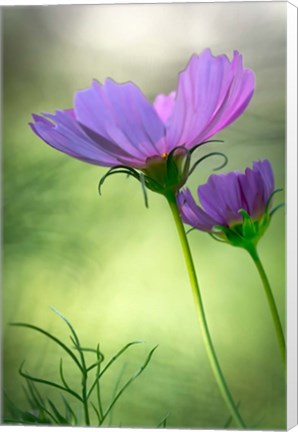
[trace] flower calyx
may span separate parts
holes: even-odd
[[[252,218],[245,209],[240,209],[239,212],[242,216],[242,222],[233,224],[227,226],[215,225],[210,235],[216,240],[249,250],[256,247],[256,245],[267,229],[275,212],[285,204],[283,203],[278,205],[271,210],[271,202],[274,194],[282,190],[283,189],[278,189],[273,192],[269,198],[264,212],[257,218]]]
[[[178,146],[168,153],[164,152],[160,155],[158,155],[147,158],[146,165],[142,168],[136,169],[132,167],[124,165],[117,165],[109,169],[105,175],[100,180],[98,187],[99,194],[101,194],[101,189],[103,184],[108,177],[114,174],[125,174],[129,177],[133,177],[141,183],[145,204],[148,208],[148,202],[147,189],[165,196],[172,195],[176,195],[178,191],[186,182],[188,178],[202,161],[212,156],[220,156],[224,158],[224,162],[213,170],[218,170],[227,164],[227,158],[222,152],[212,152],[200,158],[190,167],[192,154],[199,146],[195,146],[190,151],[183,146]],[[213,141],[206,141],[206,143]]]

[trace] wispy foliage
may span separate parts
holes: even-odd
[[[64,371],[63,358],[60,359],[59,368],[59,378],[54,381],[35,376],[26,370],[23,362],[20,367],[19,372],[26,382],[23,388],[30,409],[22,409],[18,407],[6,396],[8,406],[11,416],[4,419],[4,423],[39,424],[44,424],[82,426],[100,426],[105,425],[119,399],[132,383],[144,372],[150,361],[157,346],[150,350],[144,362],[137,371],[121,384],[119,378],[110,398],[104,397],[109,402],[103,403],[101,384],[107,372],[113,365],[130,347],[142,343],[142,341],[133,341],[127,344],[106,361],[99,344],[95,348],[82,346],[78,336],[70,322],[56,309],[51,309],[64,320],[70,331],[71,346],[66,345],[60,338],[37,326],[25,323],[14,323],[10,325],[34,330],[42,334],[59,346],[66,355],[77,367],[79,387],[76,383],[67,382]],[[59,391],[59,397],[54,400],[50,399],[44,391],[44,387],[51,387]],[[90,361],[90,355],[94,357]],[[80,388],[79,392],[76,387]]]

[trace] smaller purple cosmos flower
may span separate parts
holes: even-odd
[[[225,55],[213,56],[210,50],[206,49],[199,55],[193,55],[185,69],[179,75],[177,89],[167,95],[159,94],[151,104],[136,85],[130,82],[119,84],[108,78],[103,84],[96,81],[92,83],[91,87],[77,92],[74,98],[73,109],[59,110],[52,114],[33,115],[33,121],[30,125],[35,134],[52,147],[73,157],[92,164],[111,167],[108,175],[117,172],[125,172],[141,181],[143,185],[159,193],[176,192],[186,181],[189,174],[189,161],[191,152],[237,119],[245,110],[254,92],[255,80],[253,71],[243,67],[242,57],[236,50],[231,61]]]
[[[210,176],[206,184],[199,186],[198,195],[202,208],[197,205],[188,188],[179,193],[177,199],[183,221],[195,228],[209,233],[217,239],[237,246],[246,247],[251,243],[256,244],[268,226],[272,215],[279,206],[271,210],[272,204],[272,197],[274,193],[274,177],[271,165],[268,160],[253,162],[253,169],[247,168],[244,173],[236,171],[224,174]]]

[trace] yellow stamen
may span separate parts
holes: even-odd
[[[161,156],[163,159],[167,158],[168,154],[169,153],[163,152]]]

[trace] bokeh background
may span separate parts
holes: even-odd
[[[10,397],[20,406],[26,405],[18,372],[19,364],[26,359],[26,368],[35,375],[49,379],[57,377],[60,352],[51,342],[29,330],[8,327],[9,322],[22,321],[40,326],[68,340],[68,332],[63,323],[50,309],[50,304],[61,311],[73,324],[85,345],[100,345],[107,357],[131,340],[141,339],[146,343],[132,348],[103,384],[107,401],[125,361],[125,375],[139,368],[152,346],[159,345],[148,368],[119,401],[108,424],[113,426],[154,427],[168,414],[168,428],[222,428],[229,415],[212,376],[195,314],[191,292],[176,231],[166,201],[157,194],[149,193],[149,210],[145,208],[139,183],[116,175],[105,184],[102,198],[97,193],[98,180],[107,170],[80,162],[54,150],[37,138],[28,127],[31,113],[71,107],[74,91],[89,86],[93,78],[103,81],[108,76],[119,82],[131,80],[141,87],[151,101],[157,93],[166,93],[176,88],[178,72],[184,68],[191,55],[209,46],[215,55],[225,53],[231,57],[235,48],[243,54],[245,65],[255,70],[257,81],[256,92],[244,115],[218,136],[225,143],[203,147],[197,155],[220,148],[230,159],[225,171],[235,169],[244,170],[254,160],[268,158],[273,165],[277,187],[285,187],[285,92],[286,4],[281,2],[225,3],[27,7],[3,8],[3,213],[4,217],[3,302],[3,385]],[[204,233],[192,232],[190,239],[211,331],[224,372],[236,400],[241,402],[241,411],[250,429],[281,429],[285,427],[285,389],[281,362],[273,326],[260,280],[248,254],[241,250],[217,243]],[[283,322],[285,317],[285,237],[284,208],[275,216],[258,249],[268,274]],[[193,190],[206,180],[219,161],[210,159],[201,165],[188,184]],[[277,201],[283,201],[283,194],[278,194]]]

